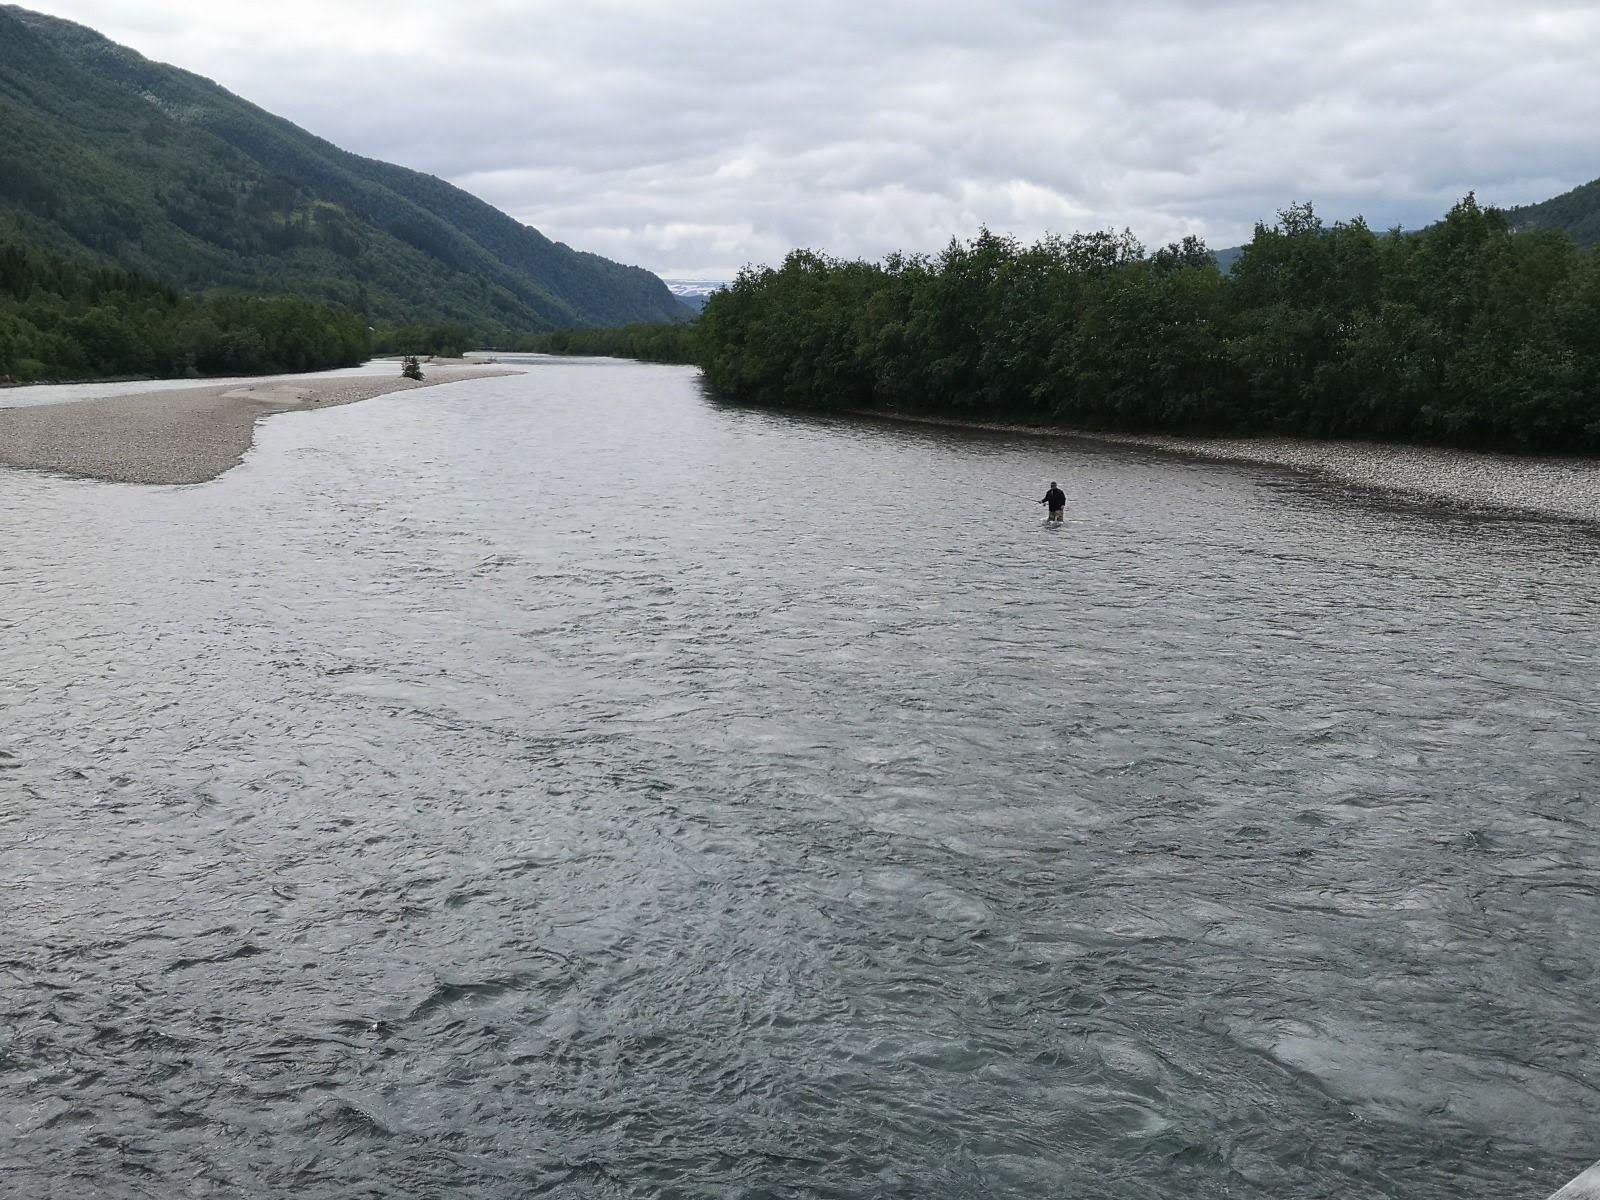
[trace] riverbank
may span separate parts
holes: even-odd
[[[431,368],[422,382],[396,376],[313,379],[266,378],[242,386],[231,383],[209,388],[174,389],[14,408],[0,408],[0,465],[112,482],[148,484],[191,484],[211,481],[240,463],[252,444],[256,420],[278,413],[343,405],[391,393],[516,372],[496,369]]]
[[[1276,437],[1226,438],[1156,434],[1118,434],[1057,427],[967,421],[951,418],[911,416],[865,410],[855,414],[889,420],[1069,438],[1145,448],[1187,457],[1292,469],[1350,486],[1459,507],[1520,512],[1600,523],[1600,460],[1546,455],[1514,455],[1399,444]]]
[[[1548,1200],[1600,1200],[1600,1163],[1597,1163],[1552,1195]]]

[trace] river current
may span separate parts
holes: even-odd
[[[0,474],[0,1190],[15,1197],[339,1197],[1542,1197],[1599,1154],[1600,788],[1596,530],[1386,502],[1288,474],[1049,439],[749,411],[712,402],[688,369],[554,360],[527,372],[266,420],[244,467],[198,488],[145,488]],[[1068,493],[1070,524],[1047,530],[1033,501],[1056,478]]]

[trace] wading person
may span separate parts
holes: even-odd
[[[1059,488],[1056,482],[1052,481],[1046,495],[1039,503],[1046,505],[1048,509],[1047,521],[1059,523],[1063,521],[1066,496]]]

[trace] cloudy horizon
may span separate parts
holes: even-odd
[[[421,0],[346,0],[333,9],[299,0],[264,6],[179,0],[35,0],[25,6],[86,24],[146,55],[197,72],[348,150],[442,176],[558,240],[671,277],[726,278],[745,263],[774,263],[795,245],[873,259],[894,250],[932,250],[983,225],[1021,237],[1128,226],[1149,246],[1197,233],[1216,248],[1237,243],[1287,202],[1309,199],[1330,219],[1362,214],[1377,228],[1425,224],[1468,190],[1501,206],[1538,201],[1600,176],[1592,131],[1599,123],[1600,12],[1582,3],[1416,3],[1402,11],[1367,0],[1334,6],[1242,0],[1151,0],[1113,5],[1000,0],[981,9],[944,0],[908,5],[737,5],[728,0],[603,0],[585,5],[463,0],[444,11]]]

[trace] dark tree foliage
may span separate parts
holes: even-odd
[[[530,336],[517,340],[510,348],[520,351],[566,355],[623,357],[661,363],[692,364],[699,362],[699,347],[695,325],[676,324],[639,324],[610,329],[570,330]]]
[[[305,301],[221,295],[184,297],[162,284],[136,273],[84,264],[0,242],[0,381],[17,382],[115,376],[237,375],[312,370],[360,363],[370,354],[365,322],[344,308]]]
[[[1600,245],[1600,180],[1595,180],[1563,194],[1542,202],[1512,209],[1508,214],[1514,229],[1555,228],[1566,230],[1579,245]]]
[[[461,358],[468,350],[477,348],[478,341],[466,326],[455,323],[435,323],[431,324],[409,324],[378,331],[374,338],[374,353],[419,356],[430,355],[449,358]]]
[[[985,231],[934,256],[893,256],[881,263],[852,262],[797,250],[778,269],[749,269],[710,299],[694,333],[700,361],[713,387],[750,402],[1053,421],[1093,428],[1152,429],[1406,439],[1503,448],[1600,452],[1600,250],[1581,249],[1561,230],[1513,232],[1505,215],[1466,197],[1437,225],[1416,234],[1376,234],[1361,221],[1325,225],[1308,204],[1292,206],[1258,229],[1229,274],[1221,273],[1204,245],[1191,237],[1147,256],[1130,234],[1099,233],[1024,245]]]

